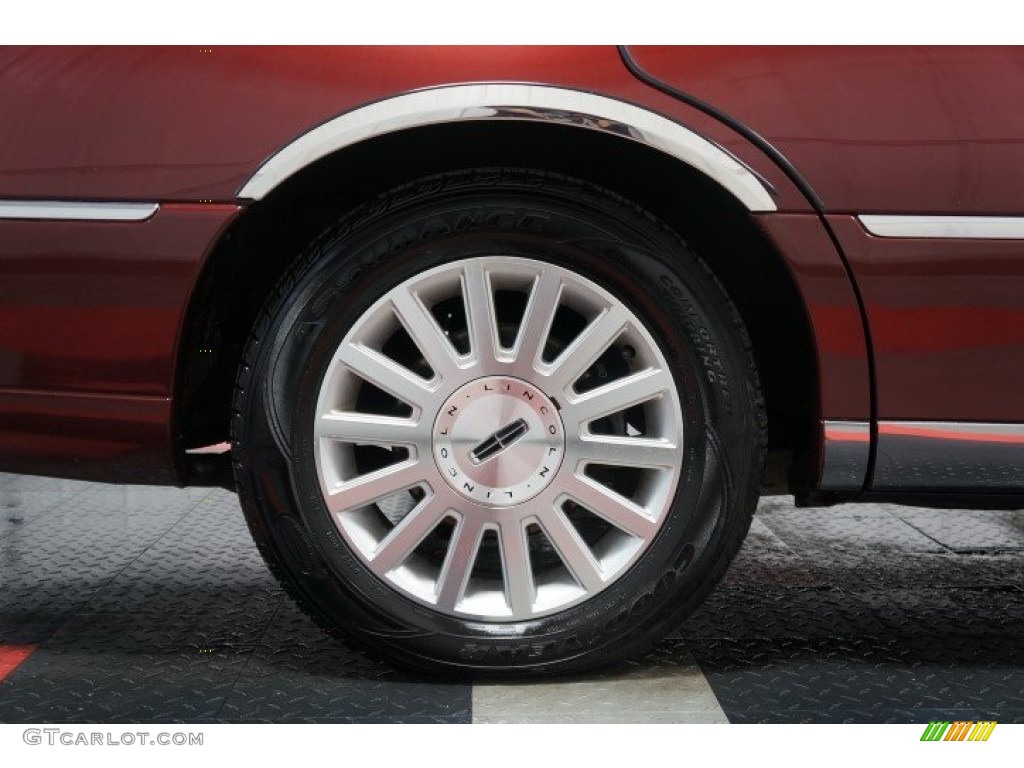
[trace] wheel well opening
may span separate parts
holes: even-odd
[[[290,178],[263,200],[251,204],[216,246],[201,272],[187,312],[177,366],[174,426],[179,456],[187,449],[227,440],[234,384],[246,341],[268,296],[298,255],[334,220],[362,201],[402,183],[433,173],[483,166],[530,167],[580,178],[615,191],[650,211],[680,233],[712,269],[736,305],[748,328],[767,403],[770,453],[765,483],[769,488],[786,484],[784,475],[811,455],[818,409],[816,356],[805,308],[786,265],[740,203],[705,175],[648,147],[605,134],[570,127],[506,122],[476,122],[418,128],[369,140],[325,158]]]

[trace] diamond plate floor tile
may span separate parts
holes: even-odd
[[[19,533],[25,526],[29,526],[74,495],[60,492],[15,490],[0,488],[0,538]]]
[[[930,510],[901,509],[898,513],[899,518],[950,550],[966,553],[984,551],[1024,551],[1024,511],[992,511],[948,510],[946,514],[938,514]]]
[[[944,547],[915,528],[892,515],[880,505],[846,505],[840,507],[821,509],[764,509],[759,514],[761,521],[793,549],[822,556],[827,553],[869,551],[876,553],[887,553],[891,556],[904,552],[946,552]]]
[[[1024,650],[1020,643],[1021,601],[999,592],[925,590],[851,595],[862,614],[883,625],[884,631],[814,637],[800,631],[774,637],[687,640],[687,644],[703,668],[726,713],[732,722],[915,722],[929,719],[925,714],[956,710],[958,718],[1016,721],[1024,715]]]
[[[752,522],[750,530],[740,550],[726,574],[722,584],[729,586],[761,586],[768,584],[775,586],[819,586],[827,584],[827,579],[813,561],[802,557],[773,532],[760,518],[756,517]]]
[[[851,604],[847,594],[837,588],[757,588],[752,586],[739,588],[722,585],[713,592],[706,602],[677,629],[673,636],[686,638],[829,637],[880,632],[883,627],[878,618]]]
[[[26,491],[44,491],[54,493],[75,493],[90,488],[101,487],[97,484],[87,481],[53,478],[41,476],[0,473],[0,488],[7,488]]]
[[[731,722],[884,722],[897,711],[949,707],[953,696],[950,681],[940,674],[942,666],[938,661],[917,659],[903,652],[898,644],[884,639],[860,638],[850,643],[827,638],[801,641],[725,640],[702,643],[693,650]]]
[[[99,612],[193,613],[230,612],[233,606],[246,606],[248,610],[269,610],[275,608],[284,594],[251,542],[234,496],[206,504],[199,503],[112,580],[103,591],[92,597],[87,609]]]
[[[61,522],[51,524],[52,517],[16,536],[4,538],[0,544],[0,612],[53,605],[76,604],[87,600],[130,564],[174,525],[176,519],[151,516],[91,515],[87,512],[72,524]]]
[[[248,722],[470,722],[470,683],[415,675],[393,668],[371,659],[325,633],[290,603],[285,603],[247,665],[220,713],[220,720]]]
[[[206,722],[214,719],[251,652],[246,649],[222,649],[216,653],[202,654],[197,651],[162,653],[145,652],[133,647],[118,646],[102,648],[87,644],[57,649],[41,648],[0,685],[0,722]]]
[[[1017,587],[1024,586],[1024,557],[1014,554],[1000,554],[980,553],[966,557],[953,552],[935,553],[901,553],[899,557],[885,557],[873,552],[834,552],[822,565],[824,576],[831,585],[851,591],[899,588],[922,588],[942,589],[960,587],[966,588]]]
[[[879,636],[896,638],[923,637],[932,639],[969,637],[1008,638],[1024,638],[1024,594],[1016,590],[942,589],[918,588],[914,589],[890,589],[883,591],[848,593],[859,614],[872,616],[883,625]]]
[[[975,526],[994,542],[996,529],[1002,537],[1001,553],[981,552],[977,535],[959,555],[947,510],[914,510],[886,505],[794,510],[783,499],[760,506],[757,517],[828,583],[826,587],[792,587],[787,576],[755,571],[764,580],[754,589],[736,589],[726,581],[680,630],[732,722],[922,722],[931,719],[994,719],[1011,723],[1024,719],[1024,653],[1019,638],[1024,635],[1024,558],[1012,553],[1024,537],[1015,527],[1016,513],[992,513],[991,527]]]
[[[71,501],[97,485],[78,481],[69,481],[18,475],[0,475],[0,543],[6,536],[20,534],[25,527],[33,525],[53,511],[58,511]]]
[[[704,675],[688,652],[681,648],[663,645],[644,659],[619,665],[611,669],[567,679],[535,680],[518,683],[476,681],[473,688],[473,721],[479,723],[721,723],[728,721]]]
[[[932,719],[988,719],[1024,723],[1024,534],[1019,530],[1020,513],[962,513],[876,505],[796,510],[788,498],[763,499],[748,538],[723,582],[703,607],[648,656],[605,676],[524,685],[480,684],[477,720],[541,719],[562,722],[721,720],[713,707],[694,704],[702,673],[724,715],[734,722],[922,722]],[[0,721],[468,722],[472,715],[470,683],[412,675],[388,667],[328,636],[297,610],[268,573],[249,537],[234,495],[224,490],[123,487],[0,475],[0,643],[40,647],[0,685]],[[485,696],[505,709],[484,707]]]
[[[0,645],[34,645],[49,637],[68,621],[68,614],[64,613],[44,611],[20,611],[0,612]],[[72,611],[74,606],[69,607]]]

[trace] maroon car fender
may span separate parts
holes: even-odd
[[[614,47],[540,48],[263,49],[131,48],[7,49],[0,51],[0,87],[9,119],[0,133],[0,200],[135,201],[164,207],[146,223],[3,221],[1,226],[48,232],[42,239],[21,237],[16,248],[0,256],[0,275],[21,294],[19,327],[63,327],[62,301],[47,300],[24,289],[46,252],[61,253],[76,281],[67,303],[98,295],[119,314],[118,328],[92,312],[77,316],[79,349],[60,365],[8,365],[0,401],[27,393],[79,393],[110,398],[171,397],[176,339],[184,326],[192,288],[237,204],[271,197],[276,186],[318,159],[381,135],[419,126],[471,120],[552,123],[648,144],[674,162],[689,164],[714,180],[754,214],[779,249],[805,303],[817,348],[821,420],[865,420],[871,418],[868,358],[862,332],[858,340],[856,298],[841,261],[805,194],[773,157],[728,124],[641,82],[627,70]],[[146,239],[174,212],[168,203],[196,205],[169,241],[188,241],[162,254],[173,276],[151,280],[153,242]],[[34,357],[26,342],[7,340],[12,358]],[[159,332],[144,334],[153,306],[164,313]],[[462,100],[432,113],[428,103],[455,95]],[[71,453],[78,465],[95,457],[84,447]],[[124,276],[122,299],[112,298],[109,286]],[[0,459],[16,454],[14,432],[0,427],[12,447]],[[387,112],[390,106],[413,104],[412,111]],[[31,423],[33,412],[21,410],[20,424]],[[105,432],[102,420],[90,422],[98,436]],[[168,448],[166,466],[169,475],[174,453]],[[77,373],[81,364],[91,371],[87,378]],[[508,98],[519,89],[526,99]]]

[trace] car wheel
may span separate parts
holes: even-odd
[[[253,536],[269,563],[300,603],[326,626],[405,666],[493,672],[572,671],[604,664],[646,650],[698,605],[722,574],[749,526],[763,462],[765,416],[755,367],[741,319],[710,271],[671,230],[635,205],[605,190],[568,178],[529,170],[480,169],[427,178],[391,191],[348,213],[306,251],[269,300],[250,340],[238,382],[233,423],[234,468],[241,502]]]

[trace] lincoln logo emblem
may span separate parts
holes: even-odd
[[[477,445],[469,454],[470,462],[474,465],[479,465],[498,455],[523,437],[530,428],[524,418],[520,418],[500,429]]]

